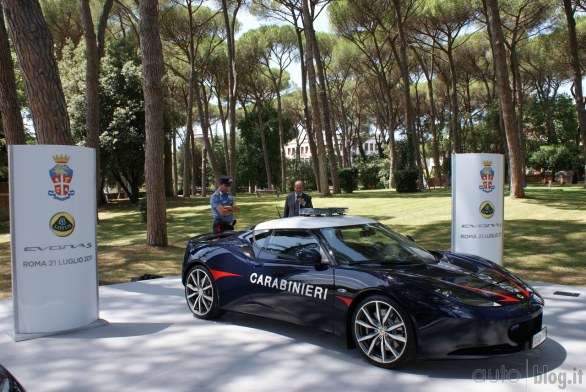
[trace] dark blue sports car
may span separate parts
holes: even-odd
[[[4,366],[0,364],[0,392],[26,392],[23,386],[19,382]]]
[[[357,347],[366,360],[380,367],[391,368],[405,363],[417,356],[421,358],[457,358],[508,354],[536,347],[546,339],[546,330],[542,325],[543,299],[532,287],[500,266],[476,256],[446,252],[429,251],[372,219],[340,214],[318,216],[323,212],[311,210],[312,216],[303,216],[267,221],[243,231],[201,235],[189,240],[184,258],[182,279],[188,306],[195,316],[202,319],[212,319],[220,316],[226,311],[236,311],[314,327],[342,336],[350,347]]]

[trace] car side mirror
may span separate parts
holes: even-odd
[[[320,264],[321,262],[321,255],[319,251],[313,248],[303,248],[295,253],[296,258],[300,261],[305,263]]]
[[[243,254],[249,258],[254,258],[254,252],[251,246],[245,245],[240,247],[240,250]]]
[[[406,235],[406,238],[412,241],[412,242],[416,242],[414,238],[415,237],[413,237],[410,235]]]

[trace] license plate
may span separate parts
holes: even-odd
[[[547,337],[547,329],[545,326],[544,328],[534,335],[533,335],[532,339],[531,348],[535,348],[537,347],[545,341]]]

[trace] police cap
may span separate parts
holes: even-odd
[[[223,175],[222,174],[219,178],[219,182],[220,184],[231,185],[232,181],[232,180],[229,176]]]

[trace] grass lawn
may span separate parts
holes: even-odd
[[[526,199],[515,200],[505,196],[504,250],[504,266],[516,273],[526,280],[575,285],[586,285],[586,275],[582,272],[586,264],[586,192],[581,185],[562,187],[529,186],[526,190]],[[98,230],[98,264],[100,285],[131,281],[132,277],[148,274],[167,276],[180,274],[184,248],[187,240],[192,236],[210,231],[211,217],[209,198],[169,198],[167,212],[169,248],[154,248],[146,246],[146,227],[136,206],[126,201],[113,202],[100,208]],[[451,190],[437,189],[415,194],[401,194],[387,190],[361,191],[329,197],[313,196],[314,207],[348,207],[350,215],[361,215],[375,218],[402,234],[411,235],[423,246],[429,249],[448,250],[451,245]],[[236,199],[241,209],[236,227],[241,229],[268,219],[277,218],[284,204],[285,197],[237,195]],[[9,222],[0,222],[0,299],[11,297],[11,271]]]

